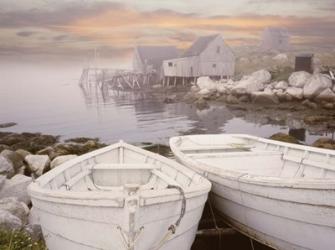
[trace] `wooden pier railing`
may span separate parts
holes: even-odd
[[[80,86],[87,86],[93,84],[97,85],[101,87],[106,85],[109,87],[121,89],[141,89],[149,85],[154,81],[155,77],[153,74],[148,74],[138,73],[133,71],[127,70],[108,69],[98,68],[84,68],[81,76],[79,82]]]

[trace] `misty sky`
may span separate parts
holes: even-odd
[[[233,46],[247,44],[254,45],[258,43],[261,32],[266,26],[279,26],[287,28],[292,37],[292,43],[314,46],[330,47],[335,44],[335,0],[205,0],[125,0],[121,1],[103,0],[21,0],[17,1],[9,0],[0,0],[0,55],[32,55],[37,54],[82,55],[96,48],[115,58],[128,57],[136,44],[147,45],[175,45],[180,48],[184,48],[190,45],[198,36],[219,33],[225,37],[227,43]]]

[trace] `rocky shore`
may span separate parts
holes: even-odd
[[[35,218],[30,198],[27,192],[28,185],[35,179],[51,169],[55,168],[61,164],[80,155],[105,146],[107,145],[102,143],[96,138],[77,138],[71,139],[61,142],[59,136],[45,135],[38,133],[22,133],[0,132],[0,247],[7,246],[14,236],[16,244],[35,244],[37,249],[45,249],[41,229],[36,218]],[[143,147],[154,152],[170,156],[171,152],[167,146],[143,143]],[[335,141],[327,138],[322,138],[313,143],[313,146],[325,148],[335,149]],[[295,143],[302,143],[294,137],[286,134],[279,133],[272,136],[271,139]]]
[[[206,102],[211,101],[219,101],[230,104],[247,103],[262,105],[275,105],[286,102],[298,102],[308,108],[313,109],[323,109],[332,110],[335,106],[335,84],[328,75],[318,73],[312,74],[303,71],[290,73],[287,79],[281,79],[284,77],[278,75],[278,71],[271,74],[268,70],[263,69],[244,76],[239,81],[227,80],[214,81],[207,77],[200,77],[191,89],[186,95],[184,99],[187,101],[196,103],[201,108],[207,108]]]
[[[66,161],[74,158],[80,155],[107,145],[99,142],[97,138],[76,138],[67,140],[63,142],[59,142],[59,136],[43,135],[39,133],[20,133],[0,132],[0,249],[5,244],[9,245],[9,238],[13,240],[10,244],[22,244],[19,242],[26,242],[24,246],[14,249],[22,249],[30,244],[36,243],[34,249],[44,249],[41,229],[34,216],[30,198],[27,192],[28,185],[36,178]]]

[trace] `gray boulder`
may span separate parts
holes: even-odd
[[[271,79],[271,75],[268,70],[263,69],[258,71],[257,71],[251,74],[251,78],[255,79],[254,80],[259,82],[263,84],[269,83]]]
[[[14,167],[12,162],[10,161],[5,157],[1,155],[0,156],[0,175],[4,175],[8,178],[11,178],[15,173]]]
[[[19,201],[23,202],[28,205],[29,203],[30,205],[30,197],[27,191],[27,189],[28,185],[32,182],[32,178],[30,177],[25,176],[25,175],[18,174],[13,177],[13,178],[5,180],[3,186],[2,184],[2,188],[0,184],[0,197],[14,197],[18,199]]]
[[[259,70],[261,71],[257,71],[252,74],[248,76],[243,77],[241,81],[238,82],[236,86],[233,87],[233,92],[237,94],[251,94],[251,93],[263,90],[265,88],[265,84],[268,83],[271,79],[271,74],[266,70]]]
[[[36,153],[38,155],[48,155],[51,160],[58,156],[57,152],[56,152],[55,148],[54,148],[50,146],[47,147],[41,150]]]
[[[20,219],[16,216],[12,214],[8,211],[0,209],[0,230],[6,230],[10,231],[15,230],[20,230],[22,227],[22,223]]]
[[[309,81],[312,76],[310,73],[303,71],[299,71],[297,72],[293,72],[290,76],[288,80],[289,80],[289,85],[293,87],[301,88]]]
[[[10,161],[11,161],[15,170],[15,172],[24,165],[23,161],[24,159],[21,155],[13,151],[6,149],[2,151],[0,155],[4,156],[6,158]]]
[[[19,150],[14,151],[18,154],[24,159],[26,156],[31,154],[29,151],[21,149],[17,149]]]
[[[22,224],[26,224],[28,221],[29,209],[26,204],[25,204],[17,199],[13,197],[10,197],[6,198],[0,199],[0,210],[4,210],[7,211],[18,218],[19,218],[22,223]]]
[[[277,96],[279,101],[287,101],[287,97],[291,97],[282,89],[276,89],[273,91],[276,96]]]
[[[251,98],[253,103],[262,104],[277,104],[279,103],[279,99],[278,98],[275,94],[267,92],[253,92]]]
[[[59,156],[52,160],[50,164],[50,168],[52,169],[59,165],[60,165],[65,162],[75,158],[78,156],[76,155],[62,155],[64,156]]]
[[[212,93],[209,89],[203,88],[198,92],[199,95],[206,96],[210,96]]]
[[[214,81],[209,78],[211,77],[199,77],[197,80],[196,84],[199,88],[201,90],[206,89],[210,91],[215,91],[216,89],[216,85],[217,85]]]
[[[49,166],[50,162],[49,156],[47,155],[27,155],[25,158],[25,160],[28,164],[28,166],[31,172],[32,172],[38,176],[41,176],[44,172]]]
[[[304,97],[309,99],[313,98],[317,96],[323,91],[327,89],[332,87],[332,81],[326,76],[322,74],[316,74],[312,76],[312,77],[305,85],[303,89],[303,91]]]
[[[286,89],[286,91],[288,94],[296,99],[300,99],[299,100],[303,99],[303,90],[300,88],[292,87],[290,87]]]
[[[281,81],[277,83],[276,83],[274,87],[276,89],[280,89],[284,90],[288,88],[288,83],[285,81]]]
[[[229,92],[228,88],[223,84],[218,84],[217,88],[217,92],[221,94],[225,94]]]

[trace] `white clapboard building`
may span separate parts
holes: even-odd
[[[137,46],[134,51],[133,60],[133,68],[135,72],[145,75],[155,76],[156,79],[162,79],[163,75],[163,68],[162,70],[163,61],[169,59],[174,58],[178,56],[178,50],[173,46]]]
[[[165,79],[169,82],[172,76],[172,81],[176,82],[178,80],[182,79],[182,81],[203,76],[209,76],[219,78],[228,78],[234,75],[235,65],[235,57],[233,51],[224,41],[223,37],[220,35],[213,35],[211,36],[207,36],[199,37],[193,44],[181,57],[168,60],[164,60],[163,65]]]
[[[287,51],[289,48],[289,39],[290,39],[288,31],[286,29],[277,27],[269,27],[264,30],[262,34],[262,38],[260,48],[261,46],[261,51],[267,52],[270,51],[281,51],[279,52]]]

